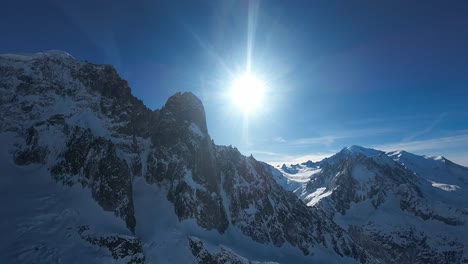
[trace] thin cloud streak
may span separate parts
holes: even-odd
[[[319,144],[327,146],[330,146],[338,140],[343,139],[357,138],[361,137],[378,136],[394,132],[398,129],[390,128],[371,128],[369,129],[361,129],[345,130],[344,132],[332,135],[305,138],[289,141],[290,144],[295,145],[310,145]]]
[[[374,125],[391,122],[412,121],[413,121],[431,118],[434,117],[427,114],[420,114],[418,115],[408,115],[400,116],[384,117],[386,118],[380,117],[373,117],[350,120],[345,124],[354,125]]]
[[[280,143],[284,143],[288,141],[286,140],[282,137],[278,137],[274,139],[274,141]]]
[[[420,140],[408,142],[393,143],[380,145],[376,145],[372,146],[374,148],[387,151],[400,150],[413,151],[436,150],[441,150],[453,148],[459,148],[463,146],[468,146],[468,133],[466,134],[430,139],[424,140]]]
[[[445,114],[443,113],[439,115],[426,127],[426,128],[420,131],[417,131],[408,136],[403,139],[403,141],[411,141],[417,137],[426,134],[430,132],[442,121],[445,116]]]
[[[332,136],[322,136],[320,137],[315,137],[298,139],[290,142],[293,145],[305,145],[322,144],[328,146],[329,146],[334,143],[337,139],[340,139],[344,137]]]
[[[249,152],[247,152],[253,155],[254,154],[258,154],[270,156],[284,157],[285,155],[277,153],[266,151],[259,151],[253,150]]]

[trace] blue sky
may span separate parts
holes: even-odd
[[[65,50],[79,59],[114,65],[124,79],[128,80],[135,95],[151,108],[160,108],[170,95],[178,91],[192,91],[202,99],[205,106],[210,133],[217,144],[237,146],[242,153],[271,163],[294,162],[319,159],[350,145],[359,145],[386,150],[404,149],[418,154],[442,155],[468,167],[468,15],[468,4],[464,1],[211,1],[58,1],[3,1],[0,19],[0,53],[32,53],[53,49]],[[242,112],[235,108],[227,94],[233,79],[245,71],[248,49],[251,53],[252,70],[267,83],[267,93],[262,109],[246,119]]]

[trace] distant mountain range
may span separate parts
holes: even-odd
[[[178,93],[169,98],[163,108],[153,111],[133,96],[127,82],[121,79],[113,67],[80,61],[60,50],[28,55],[0,54],[0,168],[0,202],[3,215],[0,221],[0,263],[373,263],[468,263],[468,205],[468,169],[441,157],[427,158],[401,151],[388,153],[356,146],[348,147],[328,159],[277,168],[240,154],[236,148],[216,145],[208,134],[203,103],[191,93]]]
[[[331,157],[318,162],[312,162],[280,167],[281,174],[276,173],[275,178],[280,185],[293,192],[309,206],[323,210],[336,223],[349,232],[354,241],[384,263],[463,263],[467,261],[467,245],[468,229],[465,225],[468,219],[467,199],[468,195],[468,168],[456,164],[442,157],[431,158],[419,156],[404,151],[386,152],[355,146],[350,146]]]

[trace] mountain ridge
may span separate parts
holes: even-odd
[[[7,173],[2,178],[1,200],[16,199],[17,205],[5,204],[9,222],[16,223],[16,227],[5,222],[1,227],[6,240],[13,242],[0,248],[7,262],[33,262],[38,259],[48,262],[63,260],[96,263],[117,261],[123,263],[225,262],[248,263],[256,259],[269,262],[301,262],[308,261],[377,263],[375,259],[353,241],[347,233],[317,209],[307,207],[296,197],[279,186],[262,164],[251,157],[245,157],[235,148],[215,145],[208,133],[203,105],[192,93],[177,93],[160,109],[152,111],[133,95],[127,82],[120,78],[112,66],[79,61],[64,53],[53,51],[30,56],[0,55],[0,110],[6,114],[1,116],[0,141],[3,147],[1,166]]]

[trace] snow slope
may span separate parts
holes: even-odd
[[[395,151],[391,152],[388,152],[387,155],[402,165],[406,167],[431,184],[435,188],[431,191],[439,197],[439,200],[444,201],[449,201],[449,203],[457,206],[458,207],[468,207],[468,204],[464,201],[468,196],[468,168],[459,165],[452,162],[441,156],[436,157],[420,156],[403,151]]]

